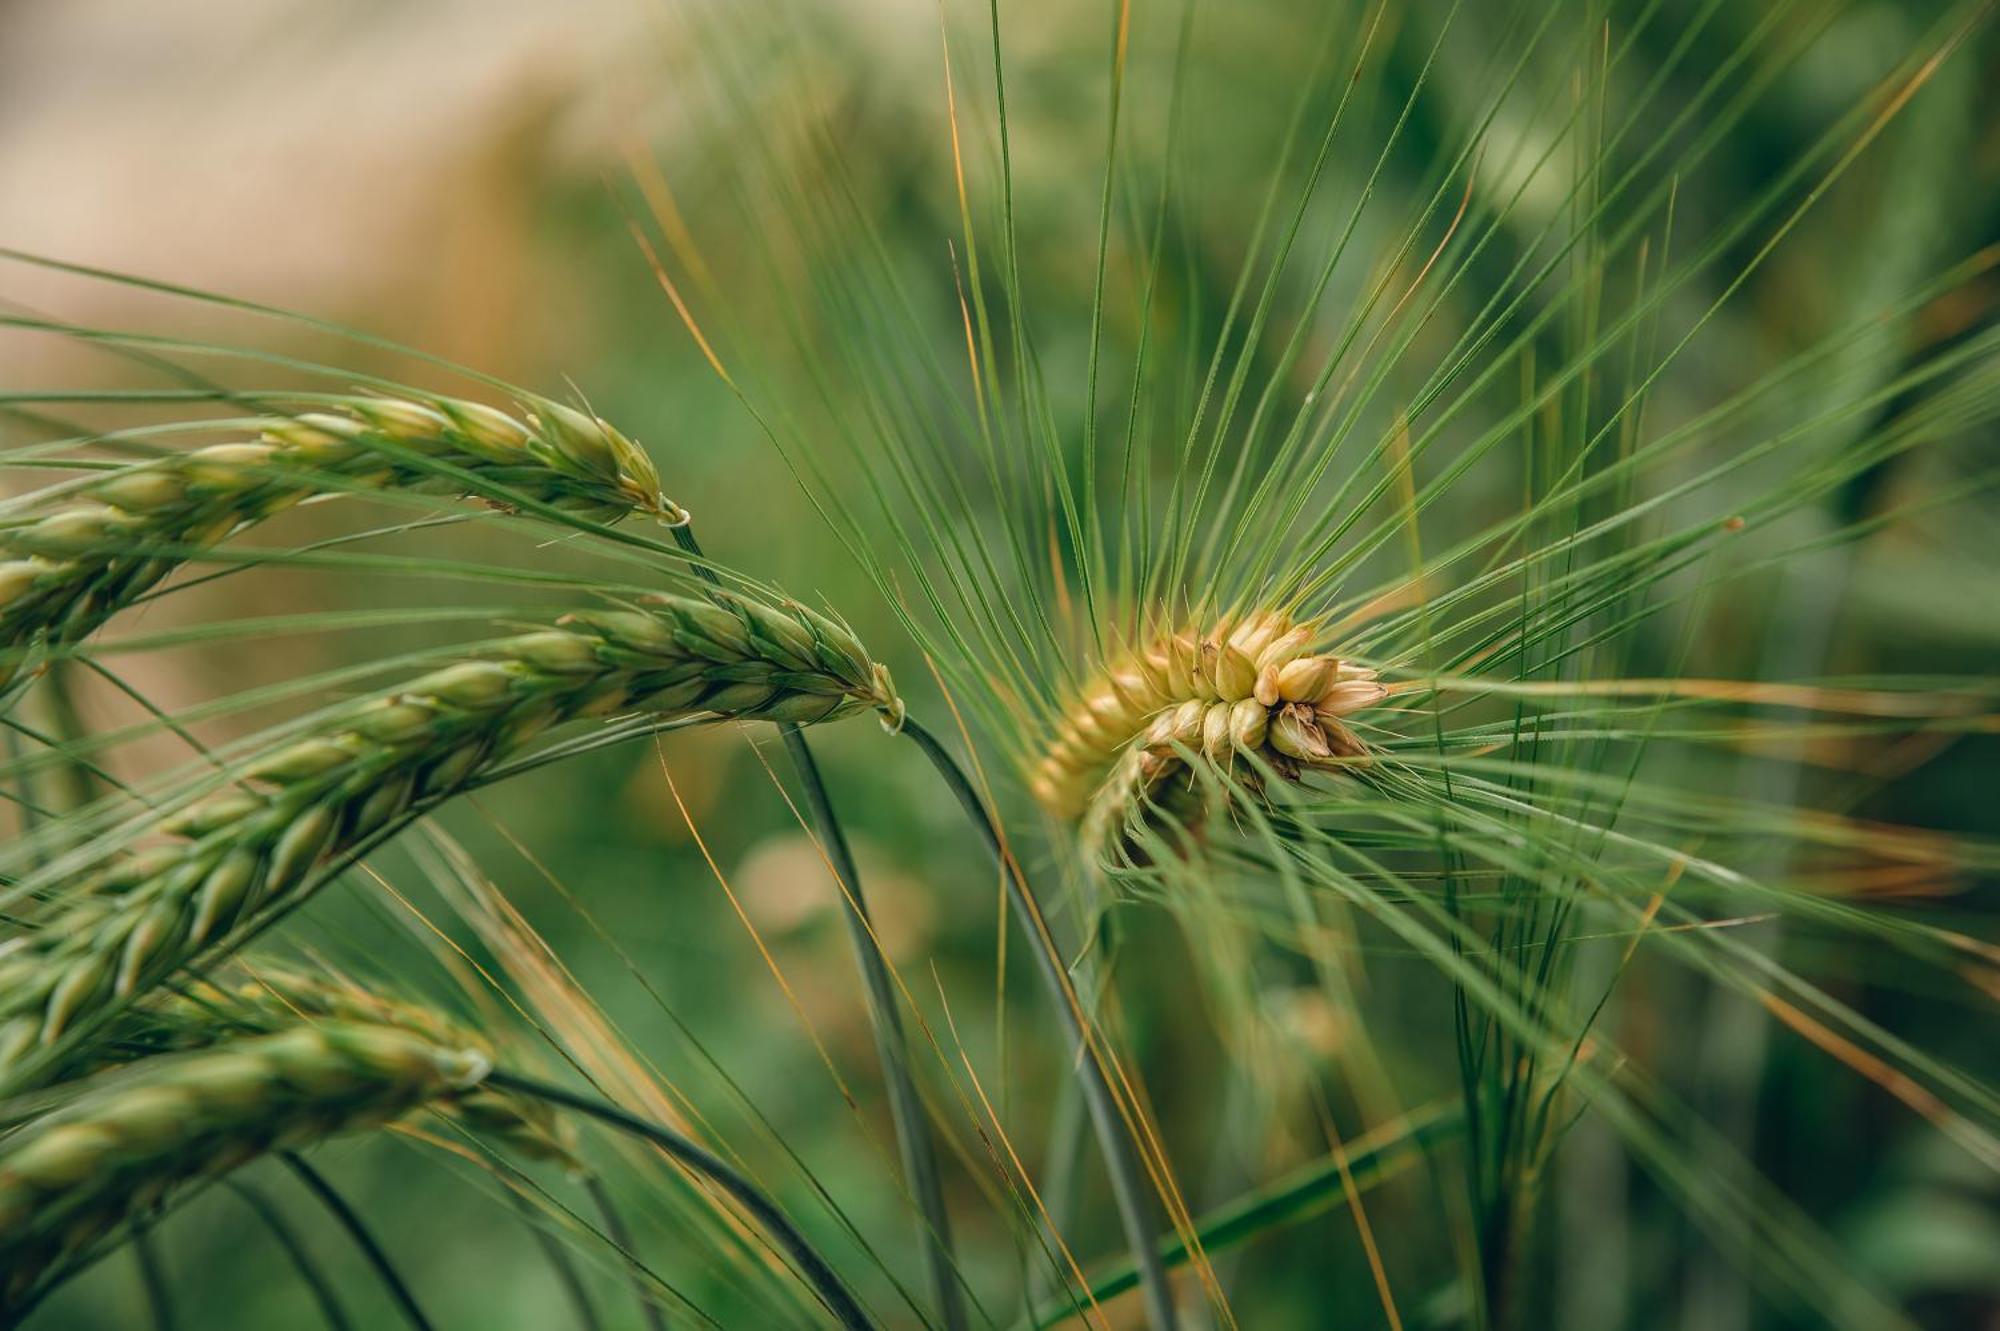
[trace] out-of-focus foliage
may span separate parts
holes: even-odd
[[[590,407],[645,445],[717,557],[841,611],[914,696],[939,693],[897,615],[687,333],[634,234],[663,249],[729,366],[755,366],[757,397],[798,438],[867,435],[873,412],[963,413],[917,386],[824,380],[802,348],[870,335],[825,269],[875,246],[939,363],[964,371],[959,161],[980,200],[997,181],[984,6],[943,5],[962,139],[951,135],[937,5],[905,0],[778,8],[754,22],[715,6],[499,3],[0,6],[0,242],[332,317]],[[785,772],[768,729],[673,734],[478,795],[443,821],[718,1138],[748,1142],[794,1196],[809,1196],[780,1140],[905,1285],[920,1283],[867,1021],[830,877],[773,774]],[[1186,395],[1156,394],[1162,432],[1184,426],[1274,174],[1293,197],[1312,159],[1280,151],[1299,86],[1357,61],[1361,98],[1304,225],[1324,242],[1364,192],[1426,196],[1497,55],[1517,50],[1539,6],[1353,5],[1336,26],[1317,2],[1196,4],[1179,152],[1166,152],[1181,7],[1134,6],[1118,231],[1146,233],[1161,182],[1176,190],[1151,317]],[[1620,1046],[1703,1115],[1797,1208],[1831,1232],[1853,1269],[1928,1327],[1978,1326],[2000,1315],[2000,1181],[1876,1083],[1699,973],[1641,948],[1602,1019]],[[1709,568],[1698,614],[1635,634],[1624,673],[1762,679],[1991,676],[2000,654],[2000,525],[1991,430],[1870,468],[1785,520],[1786,559]],[[1603,94],[1616,107],[1665,78],[1607,166],[1674,182],[1671,250],[1701,246],[1925,39],[1948,6],[1923,0],[1765,6],[1571,5],[1524,70],[1522,99],[1575,99],[1630,28],[1640,33]],[[1738,291],[1728,262],[1674,290],[1660,322],[1678,328],[1723,302],[1651,393],[1645,430],[1667,432],[2000,237],[2000,39],[1988,18]],[[1002,952],[996,882],[946,793],[860,722],[816,738],[863,871],[881,940],[926,1018],[919,1063],[975,1075],[1021,1159],[1070,1212],[1086,1270],[1117,1263],[1116,1231],[1091,1154],[1063,1161],[1064,1056],[1015,942]],[[1357,1035],[1296,956],[1203,939],[1148,908],[1118,909],[1113,1017],[1197,1215],[1377,1124],[1339,1070]],[[1073,444],[1091,335],[1113,5],[1003,3],[1014,219],[1038,372]],[[1582,1116],[1541,1182],[1530,1326],[1786,1326],[1602,1124]],[[562,1326],[574,1315],[489,1178],[373,1140],[324,1153],[443,1326]],[[276,567],[164,600],[125,631],[156,634],[218,618],[407,606],[408,626],[207,643],[107,660],[166,709],[441,641],[425,610],[501,598],[438,578],[361,579]],[[1734,748],[1678,775],[1720,797],[1798,805],[1992,844],[2000,739],[1987,730],[1761,738],[1750,717]],[[1718,923],[1984,1087],[2000,1078],[1993,993],[1852,933],[1745,917]],[[1351,1212],[1334,1193],[1316,1213],[1214,1257],[1246,1328],[1380,1325],[1383,1305]],[[400,379],[437,375],[412,357],[126,287],[27,270],[0,283],[9,310],[261,347]],[[201,1197],[157,1236],[189,1322],[276,1327],[305,1315],[293,1273],[238,1197]],[[1411,1105],[1456,1093],[1450,988],[1393,937],[1361,928],[1337,941],[1386,1075]],[[1368,1194],[1371,1239],[1405,1326],[1465,1325],[1468,1295],[1454,1279],[1469,1226],[1455,1173],[1417,1167]],[[985,1139],[943,1075],[925,1076],[947,1126],[947,1178],[966,1276],[996,1325],[1011,1325],[1020,1289],[1051,1287],[1009,1224]],[[316,903],[300,945],[434,990],[460,984],[392,897],[344,891]],[[1914,351],[1868,344],[1767,396],[1701,455],[1720,458],[1835,402],[1880,391]],[[1997,888],[1988,858],[1848,884],[1868,902],[1992,944]],[[729,1326],[760,1325],[699,1253],[679,1253],[675,1212],[629,1187],[639,1250],[667,1282]],[[1,387],[130,383],[134,362],[100,346],[6,330]],[[139,1284],[122,1252],[39,1314],[45,1328],[141,1325]],[[1754,112],[1684,172],[1703,130],[1671,119],[1766,21],[1734,86],[1757,87]],[[1471,530],[1520,508],[1519,461],[1469,471],[1425,523]],[[1922,310],[1923,338],[1938,344],[1990,327],[1997,287],[1983,272]],[[1122,383],[1140,339],[1134,261],[1106,274],[1106,382]],[[1509,192],[1544,120],[1496,121],[1473,176],[1481,193]],[[380,857],[382,878],[481,957],[418,854]],[[384,1295],[329,1229],[302,1215],[367,1326],[392,1324]],[[92,731],[147,719],[118,686],[74,671],[72,701]],[[1479,262],[1420,337],[1447,346],[1507,268]],[[153,734],[102,759],[127,779],[187,758],[174,736]],[[1563,200],[1529,190],[1505,220],[1516,245],[1562,217]],[[1367,294],[1358,262],[1320,302],[1316,347]],[[613,1263],[590,1277],[606,1325],[641,1325]],[[1828,860],[1761,867],[1833,891],[1848,866]],[[264,709],[189,724],[215,744],[276,716]],[[270,541],[300,545],[346,526],[306,509]],[[1365,214],[1353,250],[1388,255],[1403,237]],[[1309,264],[1277,296],[1292,314],[1311,306]],[[1813,549],[1815,535],[1880,516],[1859,540]],[[1601,986],[1623,942],[1577,963]],[[828,227],[815,253],[785,243],[816,217]],[[747,220],[777,207],[798,212],[760,237]],[[481,556],[504,541],[475,529],[455,548]],[[1139,1325],[1131,1299],[1108,1307],[1112,1326]],[[853,174],[826,175],[823,135]],[[978,736],[1001,781],[1001,737]],[[48,424],[11,419],[10,446]]]

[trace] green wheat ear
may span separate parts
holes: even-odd
[[[484,498],[503,506],[512,494],[589,521],[613,522],[638,512],[680,525],[688,515],[661,492],[658,473],[644,450],[607,422],[541,399],[521,418],[476,402],[445,398],[350,397],[330,400],[340,411],[264,418],[249,427],[258,437],[131,464],[85,483],[56,486],[20,500],[0,541],[0,683],[19,667],[20,657],[37,639],[55,645],[79,642],[192,556],[240,529],[316,496],[377,488]]]
[[[122,1017],[78,1053],[82,1067],[61,1073],[62,1080],[72,1080],[95,1067],[208,1048],[251,1035],[275,1034],[307,1022],[364,1025],[405,1032],[438,1047],[470,1051],[494,1061],[494,1040],[432,1006],[298,970],[258,964],[253,973],[224,982],[200,981],[157,993]],[[476,1135],[530,1158],[575,1166],[574,1131],[546,1103],[524,1099],[481,1085],[432,1107]]]
[[[60,1108],[29,1121],[0,1141],[0,1307],[17,1310],[135,1217],[159,1204],[177,1187],[225,1174],[262,1155],[310,1144],[336,1134],[379,1126],[421,1107],[473,1092],[491,1067],[483,1053],[430,1042],[408,1030],[328,1021],[256,1038],[230,1041],[201,1052],[149,1060],[104,1075]]]
[[[241,770],[239,785],[159,822],[154,830],[178,840],[120,857],[85,881],[62,886],[55,909],[0,956],[0,1084],[16,1090],[24,1060],[66,1044],[75,1028],[137,995],[229,937],[292,907],[314,883],[315,869],[404,821],[416,808],[448,796],[553,725],[633,710],[672,717],[753,718],[809,725],[874,708],[893,728],[904,711],[889,675],[847,631],[801,606],[773,606],[718,588],[702,598],[658,595],[636,608],[573,613],[551,628],[501,641],[482,654],[343,711]]]

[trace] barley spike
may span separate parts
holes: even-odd
[[[221,983],[206,980],[159,991],[115,1022],[103,1037],[78,1053],[84,1070],[160,1055],[209,1048],[228,1040],[281,1032],[297,1025],[327,1022],[375,1026],[405,1032],[437,1047],[472,1051],[493,1062],[496,1052],[492,1040],[431,1006],[287,968],[258,964],[254,971]],[[502,1093],[481,1085],[431,1107],[477,1136],[502,1144],[529,1158],[577,1166],[573,1130],[548,1104]]]
[[[268,418],[251,427],[258,437],[130,464],[80,486],[55,487],[41,503],[31,494],[0,532],[0,685],[6,682],[37,639],[56,645],[78,642],[161,581],[192,553],[315,495],[363,488],[476,495],[480,483],[509,489],[582,517],[610,523],[638,511],[677,525],[687,514],[660,492],[659,476],[644,450],[608,423],[556,403],[537,400],[522,419],[480,403],[440,398],[340,398],[338,410]],[[473,482],[439,473],[439,466],[473,474]]]
[[[546,629],[501,641],[479,655],[351,707],[241,769],[237,786],[161,820],[156,829],[179,843],[123,855],[59,894],[53,910],[34,928],[0,946],[0,1092],[17,1090],[23,1062],[65,1043],[71,1031],[149,989],[190,961],[290,906],[315,884],[312,871],[423,805],[445,797],[552,725],[629,710],[709,719],[758,718],[806,725],[873,707],[893,728],[904,713],[889,675],[846,630],[802,607],[770,605],[720,588],[696,598],[658,594],[636,607],[574,613]]]
[[[1296,780],[1309,769],[1342,767],[1367,758],[1367,747],[1340,719],[1377,704],[1387,695],[1374,670],[1313,650],[1316,628],[1271,611],[1224,619],[1203,632],[1188,630],[1165,634],[1105,667],[1062,714],[1030,775],[1030,790],[1043,808],[1060,819],[1079,822],[1084,844],[1114,862],[1131,860],[1139,853],[1130,832],[1136,821],[1196,828],[1203,806],[1188,766],[1190,758],[1228,768],[1249,757],[1239,775],[1254,782],[1262,769]]]
[[[491,1064],[477,1051],[435,1045],[405,1030],[327,1022],[222,1044],[212,1049],[142,1061],[85,1084],[74,1100],[25,1123],[0,1141],[0,1311],[17,1314],[130,1220],[158,1205],[175,1188],[228,1173],[262,1154],[305,1146],[339,1133],[382,1125],[423,1106],[466,1093],[481,1084]]]

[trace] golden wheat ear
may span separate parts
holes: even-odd
[[[1274,611],[1224,619],[1203,631],[1186,630],[1162,635],[1100,670],[1063,714],[1030,778],[1030,790],[1048,813],[1080,825],[1085,843],[1102,853],[1131,848],[1125,831],[1137,822],[1167,820],[1194,829],[1205,812],[1188,764],[1201,761],[1227,769],[1241,762],[1243,777],[1254,782],[1264,770],[1295,780],[1311,769],[1334,769],[1366,758],[1367,747],[1340,719],[1373,706],[1387,694],[1375,671],[1313,648],[1319,629]]]

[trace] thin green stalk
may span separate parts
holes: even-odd
[[[329,1331],[353,1331],[353,1325],[339,1301],[332,1284],[295,1231],[276,1206],[262,1191],[248,1184],[231,1181],[227,1185],[259,1218],[285,1253],[302,1280],[313,1294]]]
[[[602,1322],[592,1302],[576,1262],[560,1240],[539,1223],[533,1206],[524,1195],[512,1188],[505,1190],[544,1255],[576,1313],[579,1331],[602,1331]],[[613,1241],[622,1243],[614,1232]],[[653,1331],[659,1331],[657,1322]]]
[[[283,1161],[347,1232],[397,1304],[414,1331],[437,1331],[416,1301],[413,1293],[393,1264],[384,1248],[359,1215],[330,1183],[296,1152],[282,1154]]]
[[[872,924],[851,849],[836,817],[817,764],[798,726],[787,724],[779,728],[802,783],[813,822],[842,885],[842,912],[866,986],[871,1020],[905,1177],[922,1214],[925,1258],[937,1304],[947,1331],[966,1331],[968,1317],[954,1262],[949,1215],[943,1194],[936,1149],[908,1063],[908,1048],[891,977]]]
[[[173,1331],[176,1325],[172,1300],[162,1259],[153,1226],[149,1224],[136,1229],[133,1239],[133,1249],[143,1288],[153,1331]]]
[[[717,1185],[735,1199],[798,1266],[802,1275],[842,1325],[856,1331],[875,1331],[877,1326],[827,1262],[775,1203],[757,1186],[711,1152],[669,1128],[625,1111],[614,1104],[498,1068],[487,1075],[485,1085],[544,1100],[595,1118],[607,1124],[652,1142],[685,1166]]]
[[[796,724],[780,724],[781,737],[805,793],[807,810],[818,838],[839,881],[842,913],[860,968],[904,1176],[921,1215],[926,1266],[937,1307],[947,1331],[967,1331],[967,1313],[956,1267],[949,1214],[942,1190],[936,1146],[908,1063],[908,1046],[892,979],[873,928],[856,862],[807,739]],[[673,528],[675,542],[699,561],[703,554],[689,523]],[[714,573],[698,562],[696,572],[712,581]]]
[[[0,726],[0,743],[4,743],[4,751],[9,774],[8,787],[0,796],[18,810],[18,833],[21,844],[31,847],[39,845],[38,836],[41,826],[54,815],[33,800],[33,783],[21,767],[25,752],[19,729],[9,726]],[[27,866],[30,871],[41,868],[42,856],[33,852]]]
[[[1057,1251],[1056,1241],[1071,1219],[1078,1191],[1077,1171],[1086,1130],[1084,1102],[1075,1080],[1066,1079],[1058,1086],[1041,1171],[1042,1226],[1049,1251]],[[1067,1273],[1055,1263],[1039,1262],[1032,1265],[1025,1278],[1025,1302],[1035,1308],[1059,1293]]]
[[[1086,1037],[1063,967],[1047,934],[1045,918],[1024,873],[1013,863],[981,798],[947,750],[917,721],[906,718],[901,729],[923,750],[984,837],[1006,884],[1010,903],[1027,938],[1039,973],[1062,1023],[1111,1184],[1113,1196],[1142,1287],[1150,1324],[1158,1331],[1174,1331],[1179,1321],[1166,1272],[1158,1251],[1158,1236],[1135,1158],[1135,1147],[1097,1053]]]
[[[628,1262],[634,1291],[650,1331],[666,1331],[667,1324],[664,1312],[646,1284],[646,1277],[636,1258],[633,1236],[614,1200],[600,1178],[593,1175],[584,1180],[586,1189],[599,1212],[607,1236]]]
[[[67,747],[89,732],[75,699],[71,662],[51,660],[43,679],[49,723],[67,757]],[[86,761],[72,757],[62,766],[54,804],[58,809],[66,811],[86,807],[98,796],[98,770]]]

